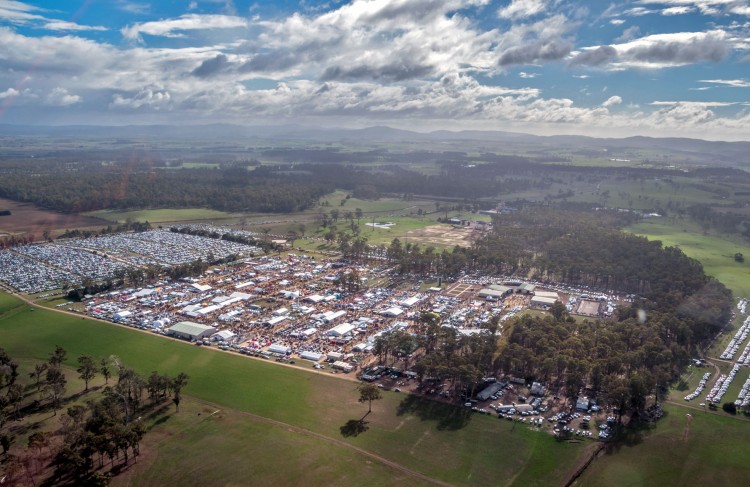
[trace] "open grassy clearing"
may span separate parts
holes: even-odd
[[[689,223],[680,221],[674,222],[663,218],[645,221],[624,229],[635,234],[646,236],[650,240],[660,240],[666,246],[679,246],[685,254],[698,260],[702,263],[707,274],[716,278],[733,291],[736,297],[750,297],[750,261],[739,263],[734,261],[734,254],[739,252],[750,257],[750,245],[743,242],[735,241],[729,237],[701,234],[698,228]]]
[[[203,208],[193,208],[189,209],[152,209],[127,211],[109,210],[102,210],[85,213],[85,215],[110,221],[122,223],[128,220],[155,223],[184,221],[199,220],[224,219],[239,217],[238,214],[225,212]]]
[[[614,445],[591,465],[575,485],[630,486],[707,485],[746,485],[750,480],[750,470],[747,466],[747,459],[750,454],[750,445],[747,441],[748,426],[745,422],[725,416],[707,413],[674,405],[668,404],[663,407],[668,414],[651,429],[645,427],[628,432],[623,440]],[[693,416],[690,421],[686,414]]]
[[[114,354],[143,374],[156,370],[173,375],[184,370],[191,378],[185,393],[194,397],[280,421],[349,443],[434,478],[460,485],[509,483],[513,480],[539,485],[560,484],[583,452],[583,444],[559,443],[549,435],[518,424],[401,394],[385,392],[384,399],[373,404],[373,414],[367,417],[369,431],[351,437],[346,425],[362,417],[367,408],[357,402],[356,383],[206,349],[107,324],[37,308],[33,313],[26,305],[13,311],[0,320],[0,333],[3,345],[14,357],[45,359],[57,343],[68,350],[68,365],[73,365],[74,357],[86,352],[95,356]],[[263,443],[251,435],[245,438],[239,432],[236,444],[245,443],[247,458],[253,458],[253,448],[263,448]],[[284,475],[284,461],[289,457],[281,455],[274,465],[274,472]],[[179,453],[186,451],[166,441],[165,447]],[[283,451],[284,441],[281,435],[271,435]],[[301,450],[301,445],[291,443],[288,451]]]
[[[9,294],[0,291],[0,316],[7,312],[13,309],[22,305],[23,303],[22,301]]]

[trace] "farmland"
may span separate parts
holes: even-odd
[[[133,221],[156,223],[201,220],[222,220],[237,217],[237,214],[202,208],[194,208],[192,209],[152,209],[127,211],[107,210],[101,210],[85,213],[86,216],[102,219],[111,222],[116,222],[123,223],[129,219]]]
[[[674,405],[665,405],[666,416],[653,428],[645,427],[629,431],[622,440],[608,448],[606,453],[597,459],[575,485],[628,485],[651,486],[678,485],[745,485],[748,480],[747,458],[750,453],[750,444],[746,441],[748,424],[738,419],[706,413],[699,409],[691,409]]]
[[[101,226],[107,223],[95,217],[76,214],[66,214],[47,210],[30,203],[23,203],[11,200],[0,198],[0,210],[9,210],[11,215],[0,216],[0,236],[18,234],[32,234],[39,238],[46,229],[50,231],[97,226]]]
[[[701,262],[707,274],[715,277],[733,291],[736,296],[741,297],[750,296],[750,263],[742,263],[734,261],[734,255],[738,252],[750,256],[750,247],[748,243],[735,238],[702,233],[699,228],[687,222],[673,222],[666,219],[657,219],[642,222],[625,229],[636,234],[645,236],[652,240],[661,240],[665,246],[677,246],[687,255],[696,259]]]
[[[505,478],[540,485],[560,484],[569,472],[561,464],[572,466],[583,452],[582,444],[558,443],[550,436],[523,426],[432,402],[395,393],[385,393],[384,399],[373,405],[373,414],[368,417],[368,431],[358,436],[346,436],[342,441],[342,428],[350,420],[360,418],[363,410],[357,399],[354,383],[320,374],[283,367],[205,349],[81,318],[22,306],[0,319],[3,347],[16,357],[27,359],[45,359],[57,343],[67,349],[70,364],[78,354],[88,353],[97,356],[114,353],[142,373],[158,370],[173,374],[183,370],[192,377],[185,393],[198,399],[281,422],[350,444],[433,478],[460,485],[495,483]],[[295,435],[273,435],[272,441],[291,451],[302,448]],[[173,462],[184,450],[177,444],[163,446],[165,464]],[[204,435],[212,442],[217,440],[209,427],[207,431],[196,431],[193,439],[184,439],[188,444]],[[233,440],[263,448],[263,442],[251,442],[235,429]],[[254,458],[251,449],[246,451],[245,461]],[[335,468],[328,480],[337,484]],[[256,428],[248,426],[248,434],[257,432]]]

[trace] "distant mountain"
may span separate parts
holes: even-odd
[[[527,145],[529,149],[562,148],[581,150],[604,150],[619,152],[630,150],[644,150],[667,151],[677,156],[682,155],[689,160],[698,160],[707,164],[730,164],[736,166],[750,167],[750,142],[729,142],[682,138],[657,138],[641,136],[622,138],[599,138],[571,135],[546,136],[500,131],[456,131],[442,130],[425,133],[380,126],[359,129],[337,128],[313,128],[301,125],[273,125],[244,126],[225,124],[175,126],[171,125],[138,125],[116,126],[75,125],[67,126],[40,126],[0,124],[0,136],[34,136],[155,139],[167,137],[206,141],[215,140],[241,142],[256,139],[315,141],[322,142],[409,142],[440,143],[460,141],[511,144],[516,150]]]

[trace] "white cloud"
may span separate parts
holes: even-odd
[[[125,12],[138,15],[144,15],[149,13],[151,9],[151,5],[147,3],[143,3],[125,0],[117,0],[115,4],[118,9]]]
[[[240,17],[224,15],[209,15],[187,14],[178,18],[173,19],[140,23],[125,27],[121,31],[124,37],[131,40],[140,39],[142,34],[146,34],[154,36],[173,37],[184,37],[183,31],[213,29],[227,29],[247,27],[248,24],[246,20]]]
[[[737,105],[742,103],[736,102],[714,102],[692,101],[655,101],[650,103],[651,105],[656,106],[676,106],[705,108],[712,107],[725,107]]]
[[[607,108],[608,108],[612,106],[621,104],[623,101],[621,97],[619,96],[612,96],[602,103],[602,107]]]
[[[537,77],[540,75],[537,73],[531,73],[523,72],[523,71],[518,73],[518,76],[524,79],[532,79]]]
[[[535,16],[547,11],[549,1],[545,0],[512,0],[510,4],[502,8],[498,12],[498,17],[505,19],[523,19]]]
[[[69,94],[68,90],[62,87],[56,87],[46,96],[45,101],[47,105],[62,107],[69,106],[81,102],[82,98],[78,95]]]
[[[611,24],[617,26],[624,24],[626,21],[622,19],[612,19],[608,22]]]
[[[697,11],[704,15],[710,15],[715,16],[724,13],[732,13],[742,15],[742,10],[748,8],[745,0],[640,0],[638,3],[649,5],[670,5],[674,6],[667,9],[678,13],[665,15],[677,15]]]
[[[708,83],[729,86],[727,87],[746,88],[750,88],[750,81],[739,79],[730,80],[718,79],[714,79],[710,80],[697,80],[701,83]]]
[[[2,92],[0,92],[0,99],[10,98],[18,96],[20,93],[19,91],[11,87],[6,90]]]
[[[694,7],[686,6],[675,6],[677,7],[672,7],[661,10],[661,15],[668,16],[684,15],[695,11]]]
[[[58,31],[104,31],[109,30],[105,27],[101,26],[91,26],[78,24],[73,22],[63,21],[50,21],[43,25],[43,29]]]

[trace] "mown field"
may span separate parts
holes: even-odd
[[[652,429],[645,428],[629,432],[624,438],[595,461],[575,485],[582,486],[594,485],[601,486],[652,486],[747,485],[750,480],[748,461],[750,454],[750,443],[746,442],[750,424],[744,421],[674,405],[665,405],[667,415]]]
[[[143,374],[156,370],[174,375],[184,370],[191,378],[185,394],[217,405],[275,420],[363,449],[430,477],[458,485],[496,484],[505,485],[516,482],[532,485],[554,485],[562,483],[583,454],[585,444],[560,443],[548,434],[495,418],[397,393],[385,392],[384,399],[375,403],[364,433],[356,435],[349,426],[366,412],[366,407],[358,402],[355,382],[201,348],[139,332],[39,308],[32,312],[28,306],[21,306],[0,319],[1,344],[13,357],[44,360],[56,344],[68,349],[68,365],[74,365],[75,357],[84,353],[100,356],[114,354]],[[158,449],[156,460],[133,485],[157,483],[171,475],[208,475],[199,482],[208,486],[215,469],[241,462],[248,462],[245,472],[268,472],[258,479],[258,483],[297,483],[299,471],[285,468],[285,462],[297,461],[297,454],[312,446],[323,450],[321,460],[329,462],[354,462],[358,469],[377,462],[361,455],[336,454],[325,440],[307,441],[294,434],[282,434],[249,425],[244,429],[228,421],[226,430],[220,424],[199,428],[185,438],[171,431]],[[339,477],[344,468],[338,465],[319,472],[320,483],[343,485],[360,484],[349,477]],[[214,458],[207,463],[215,468],[196,467],[195,450]],[[222,484],[231,483],[231,473],[222,473]],[[373,474],[371,483],[383,482],[383,476]],[[277,448],[278,456],[267,453],[268,448]],[[238,452],[232,458],[221,457],[233,451]],[[246,479],[237,478],[236,485],[246,483]]]

